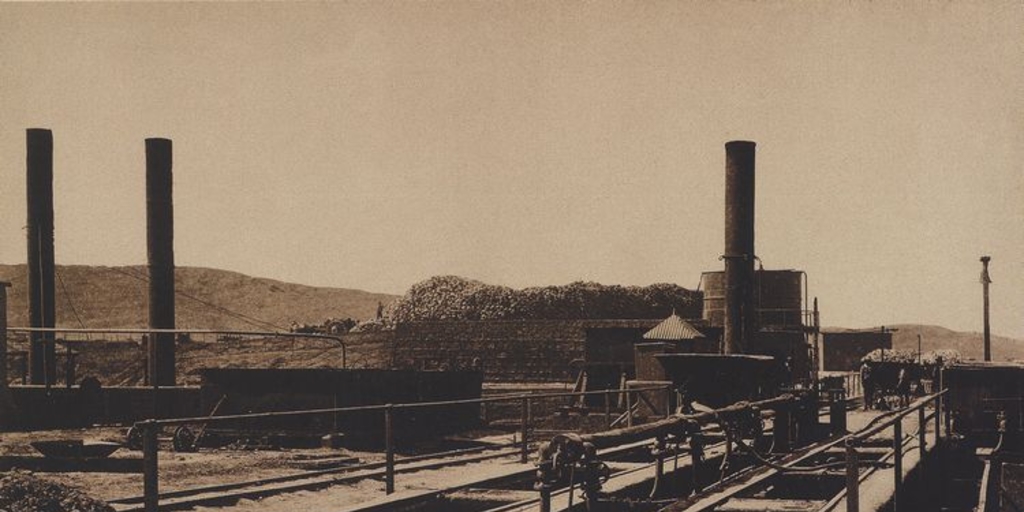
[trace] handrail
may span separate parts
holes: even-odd
[[[941,437],[940,426],[940,413],[942,405],[942,397],[948,392],[948,388],[920,398],[908,407],[879,416],[862,429],[844,436],[846,451],[846,488],[825,508],[830,509],[838,504],[840,497],[846,497],[846,512],[860,512],[860,482],[873,472],[873,468],[861,475],[859,471],[860,462],[857,447],[860,442],[876,435],[889,428],[893,428],[893,450],[886,458],[891,456],[893,460],[894,491],[892,509],[898,511],[902,509],[898,499],[900,486],[903,480],[902,459],[905,453],[904,448],[916,435],[922,460],[925,455],[925,437],[928,421],[933,418],[936,422],[935,439],[937,445]],[[918,431],[905,439],[902,434],[902,423],[904,418],[914,412],[918,413]],[[933,402],[935,410],[932,415],[926,415],[924,408]]]
[[[222,330],[212,329],[167,329],[145,328],[72,328],[56,327],[52,328],[34,327],[8,327],[8,332],[29,333],[37,332],[42,333],[121,334],[204,334],[277,337],[288,338],[301,338],[324,339],[337,342],[340,346],[342,351],[342,368],[347,367],[347,347],[344,341],[340,336],[316,333],[297,333],[277,331]],[[45,340],[47,342],[56,342],[60,340]],[[44,340],[35,340],[42,343]]]
[[[141,430],[143,443],[143,497],[144,509],[148,512],[158,512],[160,497],[159,493],[158,442],[157,434],[161,427],[195,423],[204,423],[260,418],[305,416],[321,414],[333,414],[345,412],[378,410],[384,412],[385,462],[385,494],[392,494],[395,488],[394,412],[399,409],[407,409],[516,400],[521,401],[522,419],[519,442],[520,462],[526,464],[529,446],[530,418],[530,401],[571,396],[598,395],[603,394],[607,396],[620,393],[640,393],[644,391],[672,389],[670,385],[640,388],[599,390],[586,392],[564,392],[541,394],[521,393],[474,399],[345,407],[338,408],[258,413],[205,417],[145,420],[134,424]]]
[[[887,415],[879,416],[875,421],[886,418],[886,420],[873,425],[871,423],[867,426],[856,432],[849,434],[847,437],[855,442],[863,441],[879,433],[883,430],[893,425],[896,421],[900,421],[904,417],[924,407],[937,398],[947,393],[948,389],[920,398],[906,408],[891,412]]]
[[[224,422],[236,420],[323,415],[350,412],[374,411],[410,409],[445,406],[477,404],[510,401],[520,401],[526,398],[533,400],[582,396],[587,395],[616,394],[623,391],[616,389],[610,389],[582,392],[563,392],[538,394],[528,393],[505,394],[496,396],[469,399],[391,404],[380,404],[332,408],[266,412],[229,415],[144,420],[136,423],[157,426],[175,426],[187,424]],[[637,392],[663,390],[671,386],[656,386],[658,387],[631,388],[628,392]]]

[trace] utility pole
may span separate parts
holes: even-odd
[[[980,280],[983,286],[983,304],[984,326],[983,342],[984,344],[984,361],[991,361],[990,321],[989,306],[989,284],[992,282],[989,276],[988,269],[988,265],[991,259],[991,256],[983,256],[979,259],[983,263],[983,268]]]
[[[917,350],[918,360],[918,365],[922,364],[922,336],[919,332],[917,335],[918,346]]]

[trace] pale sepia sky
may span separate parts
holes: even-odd
[[[723,240],[724,142],[735,138],[758,141],[757,249],[766,267],[806,269],[826,325],[866,326],[908,322],[934,323],[961,330],[981,330],[980,255],[992,254],[993,332],[1024,338],[1024,5],[1019,1],[809,2],[795,1],[636,2],[414,1],[319,3],[240,3],[0,4],[0,262],[24,263],[25,131],[29,127],[51,128],[55,139],[56,256],[59,264],[145,264],[144,137],[173,138],[177,264],[222,268],[294,282],[398,293],[433,274],[454,274],[515,287],[593,280],[608,284],[672,282],[695,288],[702,270],[720,269]]]

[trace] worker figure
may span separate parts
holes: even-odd
[[[905,368],[901,368],[898,375],[896,390],[898,395],[901,409],[909,406],[910,386],[910,379]]]
[[[871,375],[872,371],[871,367],[866,360],[860,368],[860,374],[862,382],[864,410],[868,410],[872,409],[875,389],[874,382]]]

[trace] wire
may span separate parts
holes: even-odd
[[[274,330],[288,330],[282,327],[266,321],[236,312],[224,307],[175,289],[175,294],[197,302],[220,311],[225,314],[240,320],[250,325],[265,329],[269,327]],[[106,267],[106,269],[120,274],[128,276],[143,282],[149,282],[149,278],[143,275],[135,274],[119,268],[111,267]]]
[[[55,265],[55,273],[61,286],[62,292],[68,304],[80,327],[84,328],[86,327],[76,308],[73,300],[67,290],[65,282],[59,269]],[[91,339],[89,333],[86,333],[86,340]]]

